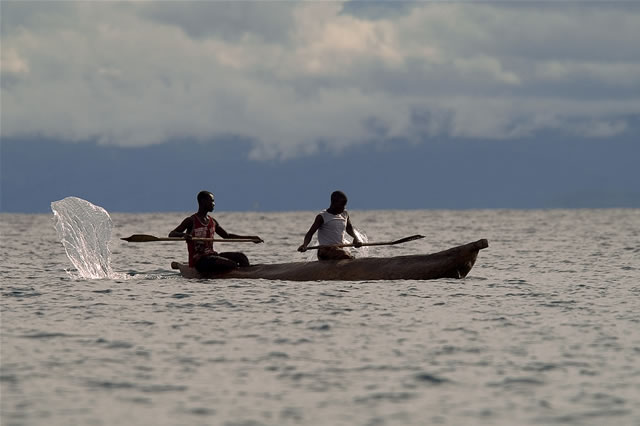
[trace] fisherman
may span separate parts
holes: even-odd
[[[240,252],[229,252],[217,253],[213,247],[213,241],[197,241],[192,238],[213,238],[216,233],[224,239],[229,238],[249,239],[256,243],[265,242],[258,236],[248,236],[233,234],[226,232],[213,217],[207,214],[213,211],[215,206],[214,195],[208,191],[202,191],[197,194],[198,212],[184,219],[181,224],[169,233],[168,237],[175,237],[184,238],[187,242],[189,258],[189,266],[194,268],[203,275],[223,272],[240,267],[249,266],[249,261],[246,255]]]
[[[334,246],[343,244],[345,231],[349,235],[353,237],[353,243],[355,247],[361,247],[362,244],[354,230],[350,220],[348,212],[345,209],[347,202],[347,196],[341,191],[334,191],[331,195],[329,208],[317,215],[314,222],[306,234],[303,243],[297,250],[301,252],[305,252],[315,232],[318,231],[318,241],[321,246],[326,246],[318,249],[317,255],[319,260],[348,259],[352,259],[355,257],[342,248]]]

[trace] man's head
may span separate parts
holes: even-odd
[[[347,197],[345,193],[341,191],[334,191],[331,195],[331,203],[344,201],[346,204],[347,198]]]
[[[211,192],[207,191],[200,191],[197,196],[198,204],[200,209],[204,208],[207,212],[213,211],[215,204],[214,200],[214,196]]]
[[[341,191],[334,191],[331,195],[331,208],[336,211],[341,212],[343,211],[347,203],[347,196]]]

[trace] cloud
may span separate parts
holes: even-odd
[[[167,25],[178,27],[190,37],[196,39],[216,38],[231,42],[241,42],[246,38],[254,38],[270,43],[286,43],[288,38],[288,30],[293,24],[292,11],[295,9],[285,2],[253,2],[249,4],[241,2],[210,2],[197,1],[189,3],[188,8],[181,2],[149,3],[142,6],[138,13],[139,17]]]
[[[308,155],[323,147],[339,151],[350,145],[406,139],[419,143],[432,138],[465,138],[516,139],[549,130],[590,137],[608,137],[628,131],[628,117],[640,117],[640,56],[635,41],[640,38],[640,6],[632,4],[526,4],[417,3],[396,7],[384,4],[261,2],[232,2],[46,3],[2,3],[2,137],[37,135],[72,141],[97,140],[105,144],[139,146],[183,139],[207,141],[230,134],[252,141],[254,159]]]

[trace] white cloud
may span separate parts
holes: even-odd
[[[7,74],[21,74],[29,72],[29,68],[27,63],[18,53],[16,49],[9,48],[3,49],[0,53],[0,70]]]
[[[520,138],[548,128],[589,137],[609,137],[627,130],[627,117],[640,115],[640,59],[635,40],[640,39],[640,7],[601,4],[529,5],[420,3],[385,14],[384,8],[376,8],[374,19],[358,8],[357,14],[345,13],[342,3],[237,2],[177,3],[53,3],[42,9],[37,4],[6,2],[2,12],[2,137],[17,137],[34,134],[77,141],[96,139],[106,144],[145,145],[183,138],[209,140],[220,135],[236,134],[255,141],[254,158],[311,154],[320,143],[338,151],[351,144],[396,137],[419,141],[429,137]]]

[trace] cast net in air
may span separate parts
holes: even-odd
[[[80,277],[89,279],[104,278],[123,278],[113,271],[110,262],[110,251],[108,246],[111,238],[113,224],[111,218],[106,210],[87,201],[76,197],[68,197],[51,203],[57,233],[69,259],[76,269]]]

